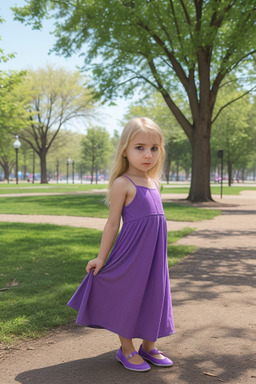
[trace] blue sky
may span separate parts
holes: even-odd
[[[46,66],[46,64],[53,64],[57,67],[63,67],[67,69],[73,70],[82,65],[82,58],[77,55],[75,55],[68,59],[52,54],[47,54],[54,44],[55,38],[49,33],[52,29],[52,22],[48,21],[44,23],[42,31],[32,30],[31,26],[26,26],[17,21],[13,21],[13,15],[9,7],[17,6],[21,6],[25,4],[25,0],[1,0],[0,9],[0,15],[6,22],[0,25],[0,35],[1,37],[0,46],[4,53],[9,53],[16,52],[15,58],[10,60],[6,63],[0,63],[0,70],[18,70],[31,68],[36,69]],[[120,99],[117,107],[113,107],[104,106],[102,109],[102,119],[100,119],[98,124],[106,128],[112,134],[114,129],[121,131],[122,128],[120,122],[121,118],[122,119],[128,105],[127,101]]]

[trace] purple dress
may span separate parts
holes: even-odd
[[[136,185],[129,179],[136,186],[136,194],[132,202],[123,208],[122,215],[123,225],[112,250],[106,263],[97,275],[93,277],[93,270],[87,275],[67,305],[78,311],[77,323],[86,326],[94,328],[104,328],[128,339],[139,338],[155,342],[159,337],[163,337],[174,333],[174,328],[167,259],[167,228],[160,195],[158,188],[152,189]]]

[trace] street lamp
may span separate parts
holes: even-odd
[[[16,177],[16,184],[18,184],[18,151],[21,145],[20,141],[19,140],[19,136],[16,135],[16,139],[13,145],[15,149],[16,153],[16,171],[15,169]]]
[[[69,157],[67,160],[67,182],[68,184],[69,174],[69,165],[72,161]]]

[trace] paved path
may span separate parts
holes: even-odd
[[[39,340],[21,344],[16,350],[2,351],[2,358],[0,364],[0,383],[5,384],[13,383],[42,384],[122,383],[195,384],[229,383],[256,384],[256,307],[255,303],[256,269],[256,192],[245,192],[239,197],[225,197],[217,203],[222,206],[223,214],[212,220],[195,223],[186,223],[168,222],[169,230],[178,229],[185,226],[192,226],[198,228],[194,233],[178,241],[178,244],[194,244],[199,247],[197,251],[175,266],[170,271],[176,331],[176,335],[159,340],[158,347],[174,359],[175,366],[170,369],[153,368],[146,375],[125,371],[115,359],[115,354],[120,345],[117,338],[107,331],[89,329],[72,325],[50,333],[45,337]],[[93,220],[85,217],[79,226],[87,226]],[[95,226],[102,230],[103,221],[96,219]],[[12,219],[1,215],[0,221]],[[171,195],[171,199],[181,198]],[[68,217],[69,223],[75,219]]]

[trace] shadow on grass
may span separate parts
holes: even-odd
[[[12,337],[35,337],[39,333],[48,329],[62,325],[74,320],[77,314],[65,305],[86,275],[85,268],[89,260],[97,256],[101,239],[102,232],[94,229],[80,228],[73,228],[48,224],[0,223],[0,235],[1,253],[4,257],[0,259],[0,288],[5,288],[6,284],[15,283],[8,286],[9,290],[0,292],[1,297],[0,308],[0,319],[2,323],[0,336],[4,342],[10,342]],[[187,246],[172,246],[168,243],[172,265],[190,252]],[[191,233],[192,229],[183,230],[169,233],[169,242],[175,241],[186,234]]]
[[[42,196],[8,197],[0,199],[0,213],[25,214],[59,215],[78,216],[108,217],[109,209],[104,202],[104,196],[94,195],[58,195],[56,196]]]
[[[62,227],[50,225],[40,225],[16,223],[0,223],[0,234],[1,252],[0,267],[1,271],[0,282],[0,288],[4,288],[8,283],[15,282],[15,284],[10,286],[9,290],[0,292],[1,297],[0,310],[0,317],[2,324],[0,333],[6,342],[12,335],[20,337],[21,335],[34,337],[37,332],[64,324],[75,319],[76,314],[65,305],[86,275],[85,267],[88,260],[97,256],[102,232],[97,230],[77,228]]]

